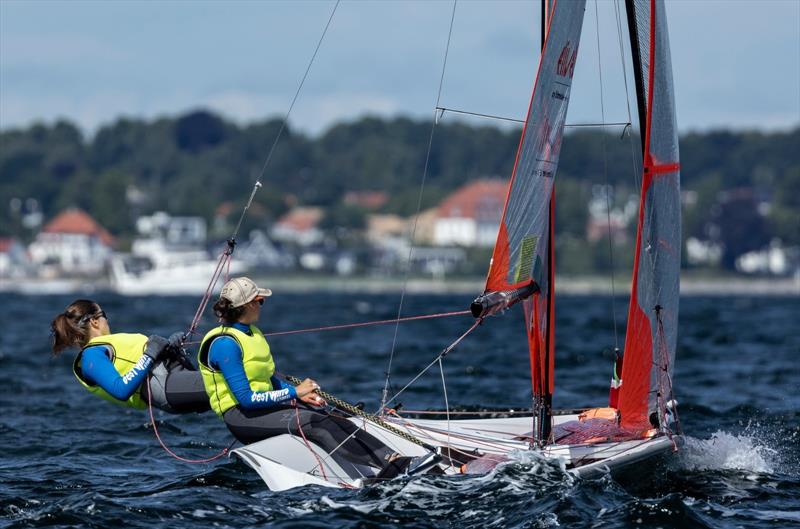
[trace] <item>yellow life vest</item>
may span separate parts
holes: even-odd
[[[138,389],[127,400],[122,401],[115,398],[98,385],[90,383],[84,379],[81,366],[82,356],[85,349],[95,346],[105,346],[109,359],[118,373],[122,376],[141,361],[148,337],[142,334],[122,333],[116,333],[93,338],[85,345],[75,358],[73,365],[73,372],[80,383],[92,393],[106,400],[138,409],[146,409],[146,403],[142,398]]]
[[[238,403],[222,373],[211,367],[208,361],[209,350],[214,339],[225,335],[235,340],[242,352],[244,369],[250,385],[251,390],[261,392],[272,391],[273,387],[270,379],[275,371],[275,366],[268,343],[260,330],[256,326],[250,325],[250,334],[229,326],[220,326],[211,330],[206,334],[201,342],[198,354],[198,361],[206,392],[209,397],[211,408],[220,416]]]

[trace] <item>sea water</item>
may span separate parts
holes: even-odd
[[[187,464],[172,458],[159,446],[146,412],[131,410],[92,398],[71,375],[72,353],[54,359],[49,352],[49,322],[73,297],[16,297],[0,315],[0,449],[0,527],[140,527],[149,529],[188,527],[514,527],[738,527],[753,528],[800,527],[800,302],[799,298],[686,297],[681,300],[679,343],[674,377],[678,411],[687,442],[681,451],[663,465],[644,465],[623,477],[585,480],[570,476],[559,463],[521,452],[483,476],[404,478],[359,491],[310,487],[273,494],[245,464],[224,458],[209,464]],[[472,323],[468,315],[401,324],[396,333],[393,325],[279,336],[269,339],[281,371],[317,380],[327,392],[377,410],[391,355],[390,394],[402,387]],[[513,310],[485,322],[445,358],[443,366],[448,398],[452,406],[523,408],[530,405],[530,378],[521,313]],[[556,407],[596,406],[606,403],[612,362],[605,352],[623,344],[626,299],[616,299],[616,335],[610,297],[567,297],[557,299]],[[272,285],[276,293],[264,306],[261,326],[265,332],[392,318],[397,314],[399,294],[287,293]],[[129,298],[97,293],[114,331],[167,334],[186,328],[199,300],[193,297]],[[176,416],[155,413],[161,438],[179,455],[197,458],[209,457],[230,443],[231,437],[215,414]],[[406,410],[444,407],[442,376],[437,365],[397,399]],[[406,295],[402,314],[416,315],[464,309],[472,299],[463,295]],[[207,317],[203,329],[214,323]]]

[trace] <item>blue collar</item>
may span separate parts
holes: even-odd
[[[250,327],[251,326],[242,323],[236,322],[230,326],[242,332],[249,334],[251,334]]]

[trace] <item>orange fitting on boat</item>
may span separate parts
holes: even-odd
[[[591,419],[603,419],[611,421],[618,422],[619,418],[619,411],[615,408],[606,407],[604,408],[595,408],[587,410],[577,416],[581,422]]]

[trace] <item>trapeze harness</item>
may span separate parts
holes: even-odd
[[[108,401],[138,409],[147,408],[148,386],[145,382],[149,379],[153,405],[165,411],[173,413],[186,413],[207,411],[209,407],[199,372],[186,369],[177,362],[163,361],[154,362],[149,356],[143,354],[148,338],[145,334],[115,333],[91,339],[78,354],[73,363],[73,372],[80,383],[90,392]]]
[[[350,475],[357,476],[384,467],[393,453],[389,447],[348,420],[291,401],[297,398],[295,387],[275,376],[275,364],[266,340],[258,327],[235,323],[230,326],[220,326],[208,332],[202,340],[198,354],[198,361],[212,409],[222,418],[235,438],[245,444],[288,433],[306,438],[326,450]]]

